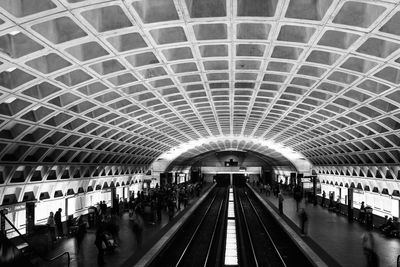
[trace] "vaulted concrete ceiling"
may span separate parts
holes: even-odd
[[[0,161],[4,163],[26,163],[149,164],[164,152],[180,145],[197,139],[223,136],[262,139],[281,144],[302,154],[315,165],[399,163],[400,93],[400,8],[398,0],[373,1],[301,0],[120,0],[0,0]],[[227,150],[233,148],[235,141],[223,143]]]

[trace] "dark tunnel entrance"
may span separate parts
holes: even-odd
[[[223,187],[231,185],[230,184],[230,174],[216,174],[215,177],[215,179],[217,186]]]
[[[231,185],[231,175],[232,175],[232,181],[233,185],[241,187],[245,186],[247,177],[243,174],[239,173],[234,173],[234,174],[217,174],[214,176],[217,186],[223,187]]]

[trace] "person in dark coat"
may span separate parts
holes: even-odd
[[[162,202],[160,194],[158,197],[157,195],[156,203],[157,219],[157,221],[161,221],[162,219]]]
[[[278,194],[279,213],[282,215],[283,215],[283,204],[284,198],[282,193],[280,191]]]
[[[361,223],[364,223],[366,210],[365,209],[364,200],[363,202],[362,200],[361,205],[358,218]]]
[[[79,251],[80,249],[80,247],[86,231],[86,225],[83,220],[83,218],[84,217],[80,216],[78,222],[78,229],[76,238],[77,242],[77,247]]]
[[[54,219],[57,229],[58,235],[61,239],[63,236],[63,227],[61,219],[61,213],[62,209],[60,207],[56,213],[55,212]]]
[[[296,187],[294,191],[294,198],[296,202],[296,211],[299,211],[299,205],[302,199],[302,194],[301,189],[300,187]]]
[[[100,205],[101,215],[104,216],[107,214],[107,206],[105,202],[106,201],[102,201],[102,203]]]

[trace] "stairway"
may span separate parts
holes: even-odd
[[[20,266],[34,267],[35,265],[31,263],[21,250],[16,247],[7,237],[5,233],[0,233],[0,266],[4,267],[13,266],[13,267]]]
[[[18,230],[3,213],[0,212],[0,216],[11,226],[18,235],[18,238],[22,241],[19,243],[14,243],[15,239],[9,240],[5,231],[0,231],[0,267],[17,267],[21,266],[28,267],[51,266],[53,265],[56,266],[70,266],[70,254],[66,251],[52,258],[47,258],[42,255],[38,247],[34,247],[27,239],[24,235],[21,234]]]

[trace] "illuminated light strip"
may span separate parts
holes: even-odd
[[[305,157],[300,153],[299,153],[288,147],[287,147],[280,143],[276,143],[270,140],[266,140],[258,138],[252,138],[248,136],[234,136],[229,136],[218,137],[206,138],[202,138],[185,143],[183,143],[176,147],[172,148],[164,153],[158,157],[158,159],[173,160],[182,154],[188,151],[197,147],[201,147],[208,144],[220,141],[235,141],[239,142],[243,141],[247,143],[251,142],[263,148],[267,149],[271,149],[279,153],[285,157],[290,160],[297,160]]]
[[[234,212],[234,206],[230,204],[232,202],[230,202],[228,206],[228,219],[234,219],[235,215]]]
[[[235,220],[233,219],[228,219],[227,226],[226,242],[225,245],[226,245],[225,250],[225,265],[238,265],[237,247],[236,234],[236,229]]]
[[[230,188],[229,193],[228,212],[227,229],[225,247],[225,265],[238,265],[237,247],[236,228],[235,219],[234,204],[233,193],[232,188]]]

